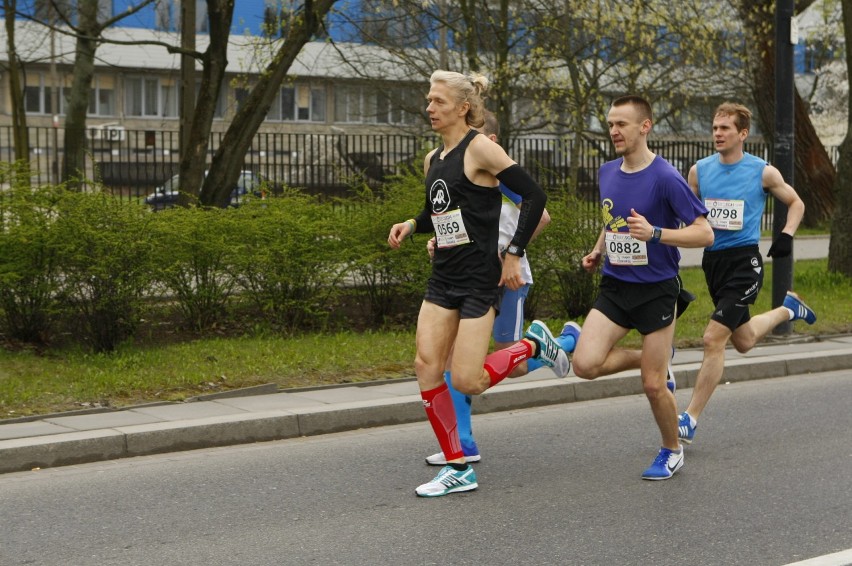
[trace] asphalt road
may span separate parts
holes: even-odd
[[[720,387],[701,420],[694,445],[687,447],[685,466],[673,480],[649,483],[638,478],[657,452],[658,435],[644,396],[633,396],[478,416],[475,425],[484,460],[476,465],[481,489],[430,500],[416,498],[412,490],[435,473],[421,459],[436,449],[425,423],[379,428],[324,436],[145,457],[0,476],[0,565],[383,565],[476,564],[480,565],[703,564],[781,565],[852,548],[852,370],[737,383]],[[684,406],[691,390],[678,391],[679,405]]]

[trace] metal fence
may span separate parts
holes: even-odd
[[[344,196],[355,180],[377,187],[405,166],[419,166],[424,150],[435,145],[435,136],[389,135],[257,133],[242,167],[258,174],[275,186],[301,187],[317,195]],[[87,178],[97,180],[118,197],[137,198],[145,195],[179,172],[179,135],[177,131],[129,130],[113,124],[87,130]],[[548,191],[571,191],[593,204],[597,199],[598,170],[601,164],[615,157],[608,138],[574,140],[554,137],[517,138],[508,143],[507,151]],[[30,157],[36,184],[58,183],[63,156],[64,130],[60,128],[29,128]],[[650,140],[650,148],[673,164],[685,177],[693,163],[714,151],[713,142]],[[0,160],[15,161],[11,126],[0,127]],[[761,143],[746,144],[746,151],[771,161],[771,146]],[[210,137],[209,161],[221,145],[223,134],[214,132]],[[832,160],[836,162],[837,148],[828,148]],[[767,219],[771,218],[772,199],[768,199]]]

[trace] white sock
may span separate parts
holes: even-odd
[[[687,412],[685,410],[685,414],[689,417],[690,422],[690,426],[694,428],[697,426],[697,420],[691,415]]]
[[[788,310],[789,314],[789,320],[793,320],[795,317],[795,313],[792,309],[788,307],[783,307],[786,308]]]

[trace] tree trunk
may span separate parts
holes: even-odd
[[[102,31],[97,22],[98,8],[98,0],[79,0],[78,5],[78,34],[76,42],[73,78],[66,110],[64,149],[65,158],[62,169],[62,179],[69,188],[80,189],[86,177],[86,122],[91,86],[94,74],[94,60],[97,47],[96,39]]]
[[[210,26],[210,38],[208,48],[204,55],[200,87],[194,110],[191,127],[186,137],[187,141],[181,155],[179,174],[181,191],[177,205],[183,206],[198,202],[200,190],[205,179],[204,175],[211,128],[216,106],[227,65],[227,49],[234,8],[234,0],[208,0],[208,15]],[[239,166],[233,176],[233,181],[225,187],[235,185],[239,172]],[[221,206],[226,206],[230,191],[226,191],[226,199]],[[194,85],[184,85],[184,88],[194,88]]]
[[[201,205],[224,207],[229,203],[231,189],[236,185],[245,156],[259,127],[264,120],[286,74],[301,49],[313,36],[335,0],[320,0],[315,2],[306,0],[304,10],[294,19],[290,32],[238,112],[229,126],[215,154],[199,198]],[[200,106],[196,111],[196,117],[199,113]]]
[[[837,174],[834,185],[835,194],[837,199],[836,208],[831,221],[831,233],[829,249],[828,267],[830,271],[842,273],[848,277],[852,277],[852,127],[848,126],[846,135],[840,149]],[[852,0],[841,0],[845,42],[847,73],[852,77]],[[852,96],[848,103],[848,121],[852,124]]]
[[[794,178],[791,183],[806,205],[803,226],[816,227],[830,218],[834,210],[834,199],[833,186],[836,173],[833,165],[813,126],[802,98],[795,90],[795,161]],[[755,101],[757,118],[766,140],[774,143],[775,121],[775,60],[774,37],[775,21],[774,0],[744,1],[740,2],[740,13],[748,36],[752,38],[752,53],[760,54],[758,60],[751,62],[753,100]]]
[[[16,0],[4,0],[3,3],[7,36],[7,45],[10,91],[10,99],[12,110],[14,148],[16,161],[24,161],[29,164],[29,142],[26,116],[23,93],[22,70],[15,46],[15,32]]]

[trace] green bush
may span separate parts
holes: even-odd
[[[56,299],[60,281],[57,255],[55,221],[58,201],[62,198],[63,189],[47,185],[35,190],[30,185],[27,166],[22,163],[0,163],[0,185],[9,184],[9,189],[0,195],[0,284],[0,305],[4,332],[12,339],[39,344],[47,343],[58,307]]]
[[[120,201],[103,192],[81,193],[66,191],[59,203],[59,214],[55,224],[62,278],[60,292],[70,319],[78,324],[77,335],[96,352],[112,351],[123,341],[133,335],[139,321],[146,294],[151,289],[153,269],[151,263],[151,231],[148,226],[153,216],[143,206]]]
[[[174,298],[174,302],[186,325],[195,330],[200,331],[224,320],[229,300],[237,284],[237,277],[231,268],[235,251],[235,234],[239,232],[240,228],[231,210],[191,208],[172,208],[155,214],[151,228],[153,278],[160,283],[164,294]]]
[[[269,322],[285,329],[296,330],[323,327],[334,308],[339,294],[345,265],[343,232],[348,228],[337,223],[331,204],[321,202],[316,198],[289,189],[282,196],[261,200],[253,200],[233,211],[235,231],[232,235],[234,248],[232,274],[246,292],[246,296],[268,317]]]
[[[390,249],[387,239],[392,225],[417,215],[424,205],[424,188],[422,175],[411,173],[391,179],[384,187],[382,195],[377,198],[370,193],[362,194],[349,211],[352,220],[346,223],[351,227],[348,261],[357,284],[352,291],[359,300],[355,300],[365,320],[374,327],[382,327],[395,321],[407,324],[415,321],[431,268],[425,246],[429,235],[416,235],[407,241],[397,250]]]
[[[594,245],[600,233],[600,216],[576,198],[563,193],[549,196],[547,207],[552,219],[550,224],[530,246],[534,282],[527,303],[527,314],[529,318],[540,317],[564,317],[573,318],[586,315],[593,304],[597,291],[599,275],[587,273],[581,266],[582,259]]]

